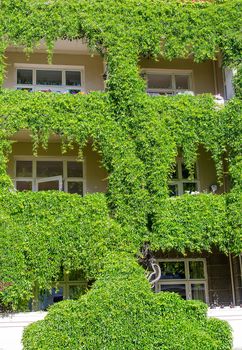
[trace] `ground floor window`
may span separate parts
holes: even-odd
[[[56,190],[83,195],[85,191],[84,168],[84,161],[77,161],[76,158],[70,157],[48,157],[50,158],[42,157],[15,157],[15,174],[14,183],[16,190],[21,191],[31,190],[34,191],[39,191]]]
[[[200,300],[208,303],[208,291],[207,280],[206,259],[165,259],[163,260],[158,260],[161,270],[161,275],[160,280],[156,283],[155,288],[156,292],[164,291],[175,292],[181,295],[183,299],[191,299]]]
[[[54,304],[63,300],[70,299],[75,300],[85,293],[88,287],[88,283],[84,277],[82,271],[73,271],[69,273],[63,272],[60,274],[59,279],[53,286],[51,290],[43,292],[39,294],[35,297],[38,301],[38,309],[42,310],[46,310],[50,306]]]

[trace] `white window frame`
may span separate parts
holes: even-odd
[[[86,280],[82,279],[78,280],[70,280],[69,276],[71,275],[65,272],[67,271],[64,271],[63,274],[63,280],[59,280],[55,283],[53,284],[53,288],[54,288],[58,289],[63,288],[63,300],[70,299],[70,288],[71,286],[75,286],[86,287],[87,289],[88,284]]]
[[[38,192],[38,184],[41,183],[51,182],[58,181],[59,183],[59,191],[62,191],[63,185],[63,177],[61,176],[53,176],[53,177],[37,178],[36,179],[36,187]]]
[[[52,295],[53,289],[55,289],[57,293],[62,287],[63,291],[63,300],[71,299],[70,298],[70,287],[74,286],[77,287],[82,287],[83,289],[87,289],[88,287],[88,282],[87,280],[83,278],[76,280],[70,280],[70,274],[68,274],[65,270],[63,273],[63,279],[59,280],[52,284],[52,286],[51,290],[49,290],[50,295]],[[44,305],[44,301],[42,299],[41,301],[41,296],[39,293],[39,288],[34,289],[34,298],[32,301],[32,310],[36,309],[35,308],[34,305],[37,305],[37,310],[43,310]],[[56,304],[54,303],[52,304],[48,304],[46,305],[47,309],[50,305]],[[48,292],[46,289],[46,293]]]
[[[182,157],[177,157],[176,159],[176,163],[178,175],[178,178],[171,179],[168,183],[168,185],[176,185],[178,189],[178,196],[182,195],[184,194],[183,185],[185,183],[195,183],[197,187],[197,191],[200,192],[200,185],[199,170],[199,166],[197,161],[196,164],[196,168],[195,166],[196,174],[196,178],[192,179],[186,179],[182,177],[182,165],[184,162],[184,161]]]
[[[32,182],[32,191],[37,193],[38,189],[38,183],[53,181],[59,181],[59,188],[63,188],[64,192],[68,192],[68,181],[82,182],[83,186],[83,197],[86,193],[86,166],[85,157],[81,160],[77,159],[76,157],[70,156],[57,157],[53,156],[45,157],[47,156],[40,156],[36,157],[32,156],[14,156],[14,178],[13,180],[15,189],[16,187],[16,181]],[[37,161],[59,161],[63,162],[63,176],[46,177],[42,178],[37,178]],[[32,177],[16,177],[16,161],[32,161]],[[67,177],[67,161],[82,162],[83,168],[83,177]]]
[[[50,90],[54,92],[64,92],[68,90],[78,90],[81,92],[85,92],[85,71],[84,66],[64,65],[36,64],[16,63],[14,64],[15,72],[15,83],[16,81],[15,88],[18,89],[30,89],[33,91],[39,91]],[[62,85],[44,85],[36,84],[36,71],[39,70],[62,71]],[[17,84],[17,70],[19,69],[32,70],[32,74],[33,84]],[[81,73],[81,86],[74,86],[66,85],[66,71],[77,71]]]
[[[188,300],[192,300],[192,292],[191,288],[192,284],[204,284],[205,288],[205,301],[208,305],[209,301],[208,290],[208,283],[207,266],[206,259],[204,258],[181,258],[177,259],[157,259],[157,262],[184,262],[185,270],[185,278],[183,279],[161,279],[157,282],[155,284],[155,292],[160,292],[160,289],[161,285],[178,285],[183,284],[185,285],[186,293],[186,299]],[[189,268],[189,262],[191,262],[192,261],[201,261],[203,262],[204,270],[204,279],[190,279]]]
[[[144,68],[146,69],[142,69],[142,74],[146,75],[147,89],[147,93],[151,95],[161,95],[159,94],[175,95],[179,93],[183,93],[190,92],[194,93],[195,89],[194,90],[194,85],[193,70],[168,69],[148,68]],[[156,88],[148,88],[148,74],[167,75],[171,76],[172,80],[172,88],[170,89]],[[176,89],[176,85],[175,78],[176,75],[184,75],[188,76],[188,80],[189,88],[187,89]]]

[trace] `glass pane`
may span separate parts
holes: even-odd
[[[70,271],[69,275],[68,278],[69,276],[69,281],[79,281],[84,279],[84,276],[82,271],[81,270],[77,270],[75,271]]]
[[[78,194],[83,195],[83,183],[81,182],[68,181],[68,193],[70,193],[74,194],[74,193]]]
[[[199,284],[191,284],[191,287],[192,299],[204,301],[202,302],[206,302],[205,293],[205,284],[201,283]]]
[[[197,183],[183,183],[183,193],[189,193],[197,191]]]
[[[28,191],[26,190],[32,191],[32,181],[16,181],[16,190],[21,191]]]
[[[158,88],[167,89],[171,89],[172,87],[172,79],[171,75],[152,74],[151,74],[149,74],[147,75],[148,81],[148,88],[155,88],[160,89]]]
[[[78,94],[82,94],[83,93],[79,90],[75,89],[70,89],[68,90],[70,94],[74,95]]]
[[[39,85],[62,85],[62,73],[61,71],[43,70],[37,70],[36,73],[36,84]]]
[[[39,298],[40,302],[40,310],[46,310],[48,307],[49,306],[61,301],[64,299],[63,292],[63,287],[59,287],[58,289],[56,288],[52,288],[51,291],[46,291],[42,296],[41,294]]]
[[[59,181],[47,181],[49,182],[38,183],[38,191],[42,191],[55,190],[59,190]]]
[[[67,176],[70,177],[83,177],[83,163],[81,162],[72,161],[68,161],[67,164]]]
[[[18,87],[17,90],[22,90],[30,92],[34,91],[31,89],[33,88],[22,87]]]
[[[74,300],[79,299],[80,296],[84,294],[86,289],[86,285],[84,284],[82,285],[77,286],[75,285],[70,285],[69,288],[69,299],[73,299]]]
[[[189,176],[189,172],[184,163],[180,164],[182,165],[182,177],[183,179],[187,179]]]
[[[182,177],[183,179],[187,179],[189,177],[190,173],[189,172],[184,163],[180,164],[182,165]],[[194,166],[194,172],[190,174],[195,178],[196,179],[197,178],[197,174],[196,163]]]
[[[81,86],[81,75],[80,71],[66,71],[66,85],[73,86]]]
[[[17,72],[17,84],[32,84],[33,82],[33,74],[32,70],[22,69],[18,69]]]
[[[205,278],[204,273],[204,265],[203,261],[189,261],[189,269],[190,279],[203,279]]]
[[[61,268],[57,279],[59,280],[57,281],[64,281],[64,272],[63,268]]]
[[[172,92],[159,92],[159,95],[170,96],[174,95],[174,93]]]
[[[189,76],[185,75],[176,75],[175,77],[176,85],[176,89],[187,90],[189,89]]]
[[[16,161],[16,177],[32,177],[32,161]]]
[[[176,196],[178,196],[178,185],[174,184],[170,184],[172,185],[168,185],[169,192],[169,196],[171,197]]]
[[[173,262],[161,262],[159,263],[161,268],[161,279],[185,279],[185,266],[184,261],[177,261]]]
[[[148,95],[153,96],[151,97],[155,96],[159,96],[162,95],[167,96],[171,95],[172,97],[173,93],[174,92],[165,92],[159,91],[161,92],[156,92],[148,91]]]
[[[160,286],[160,291],[174,292],[179,294],[183,299],[186,299],[186,288],[185,284],[169,284],[165,285],[165,284]]]
[[[174,179],[178,179],[178,164],[176,163],[174,167],[174,169],[171,175],[171,178]]]
[[[37,177],[44,177],[59,176],[63,176],[63,162],[61,161],[37,161]]]

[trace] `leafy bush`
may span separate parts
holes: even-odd
[[[105,267],[91,290],[77,301],[65,301],[51,307],[48,314],[44,320],[31,325],[25,330],[23,340],[24,350],[45,350],[49,349],[68,350],[122,350],[161,350],[231,350],[231,333],[227,324],[217,320],[208,320],[206,316],[206,305],[200,302],[187,302],[181,299],[176,293],[163,293],[155,294],[151,291],[150,286],[145,277],[143,269],[137,264],[132,256],[120,254],[118,255],[111,255],[107,258]]]

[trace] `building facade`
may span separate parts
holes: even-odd
[[[53,134],[49,139],[47,149],[39,148],[37,157],[33,155],[32,139],[29,130],[21,130],[10,137],[13,143],[7,167],[10,176],[17,191],[42,191],[55,190],[78,194],[83,197],[86,193],[106,192],[108,187],[108,174],[102,165],[101,156],[93,149],[91,138],[84,149],[82,160],[78,156],[79,151],[77,146],[63,155],[61,149],[61,141],[59,136]],[[58,40],[55,45],[52,61],[49,65],[45,46],[43,42],[27,59],[22,48],[9,47],[6,52],[6,75],[3,88],[32,91],[40,91],[44,93],[87,94],[92,91],[105,91],[105,84],[106,64],[98,54],[90,54],[86,44],[80,41]],[[226,255],[220,252],[214,247],[211,251],[198,254],[188,252],[185,257],[174,251],[163,253],[156,252],[155,256],[161,267],[161,276],[154,288],[156,292],[165,291],[171,291],[179,293],[184,299],[196,299],[201,300],[212,306],[233,306],[242,304],[242,263],[241,256]],[[179,94],[196,95],[206,93],[213,94],[220,104],[232,96],[230,73],[222,68],[221,57],[215,61],[208,60],[201,63],[195,63],[192,58],[167,61],[161,58],[156,61],[146,58],[142,58],[139,63],[141,75],[146,83],[148,94],[152,96],[163,95],[167,96]],[[194,168],[194,178],[190,178],[182,157],[178,155],[176,159],[176,167],[169,183],[170,196],[179,196],[186,193],[193,195],[197,193],[212,193],[218,195],[229,191],[230,187],[228,176],[224,168],[224,179],[222,187],[218,184],[215,166],[210,153],[200,146],[198,158]],[[81,274],[68,275],[64,272],[59,281],[59,289],[54,289],[42,296],[38,303],[37,308],[46,310],[47,306],[66,298],[76,298],[85,291],[88,282],[83,279]]]

